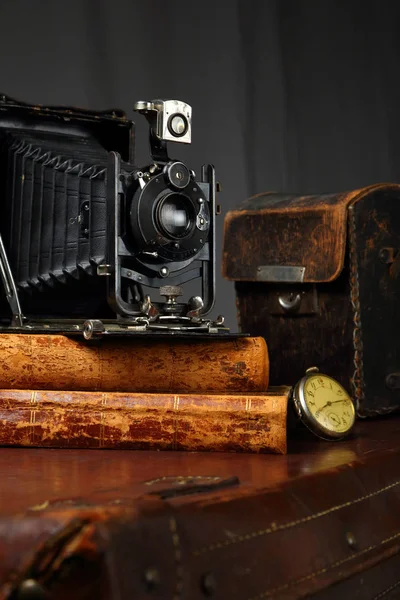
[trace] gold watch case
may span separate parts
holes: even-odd
[[[330,440],[339,440],[349,435],[355,423],[356,415],[354,404],[349,394],[338,381],[327,375],[319,372],[318,367],[312,367],[306,371],[305,376],[295,385],[292,396],[295,410],[300,419],[314,434],[323,439]]]

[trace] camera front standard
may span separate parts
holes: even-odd
[[[5,294],[0,308],[1,328],[9,331],[82,333],[86,339],[107,334],[227,335],[223,317],[209,318],[215,302],[215,218],[217,213],[215,172],[213,165],[203,165],[200,178],[181,160],[169,158],[167,142],[190,144],[191,140],[192,108],[184,102],[175,100],[138,101],[133,109],[146,118],[149,125],[150,159],[145,166],[137,166],[135,159],[135,124],[121,111],[95,112],[68,107],[36,106],[22,103],[3,95],[0,99],[0,182],[3,212],[0,229],[0,274]]]

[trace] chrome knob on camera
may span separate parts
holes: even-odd
[[[100,320],[94,319],[92,320],[88,320],[84,322],[83,327],[83,336],[86,341],[91,340],[92,338],[101,336],[104,333],[105,329],[103,322]]]
[[[183,295],[183,291],[181,286],[170,285],[166,285],[160,287],[159,291],[161,296],[165,297],[166,301],[163,306],[163,310],[165,314],[174,315],[181,313],[181,306],[177,302],[178,297]]]
[[[186,316],[190,318],[192,321],[196,321],[200,320],[200,318],[201,312],[204,306],[204,304],[203,299],[199,296],[194,296],[189,299],[188,305],[189,309]]]

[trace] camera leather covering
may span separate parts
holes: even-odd
[[[226,215],[223,256],[223,275],[235,282],[240,329],[253,335],[264,335],[269,346],[271,370],[271,385],[294,385],[304,374],[306,369],[314,365],[341,382],[351,392],[361,416],[374,416],[400,409],[400,345],[398,339],[400,327],[400,186],[395,184],[378,184],[345,193],[306,196],[281,194],[270,192],[254,196]]]
[[[117,151],[125,162],[133,158],[134,125],[121,110],[93,111],[83,109],[27,104],[0,94],[0,165],[2,204],[3,211],[0,229],[14,278],[28,313],[51,315],[97,314],[97,310],[104,311],[105,282],[94,280],[98,265],[104,262],[106,243],[106,181],[107,153],[111,150]]]

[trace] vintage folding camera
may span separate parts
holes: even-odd
[[[122,111],[95,112],[64,107],[32,106],[0,95],[0,180],[2,216],[0,226],[0,272],[7,301],[1,305],[1,331],[82,333],[86,339],[104,334],[157,333],[224,335],[228,332],[221,317],[209,318],[215,299],[215,216],[217,212],[215,171],[212,165],[203,165],[200,180],[182,161],[169,158],[166,142],[191,143],[192,108],[184,102],[175,100],[140,101],[133,108],[147,118],[150,129],[150,162],[144,167],[136,166],[134,124]],[[198,286],[197,294],[183,299],[188,282]]]

